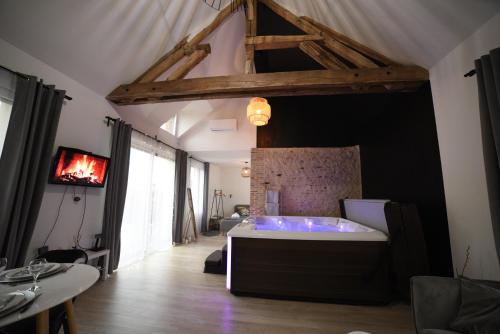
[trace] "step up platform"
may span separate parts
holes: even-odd
[[[227,246],[226,244],[222,250],[217,250],[213,252],[206,258],[205,263],[204,273],[208,273],[225,275],[227,268]]]

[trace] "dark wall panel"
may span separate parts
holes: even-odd
[[[363,196],[367,198],[389,198],[396,201],[415,203],[419,211],[426,240],[431,272],[438,275],[453,275],[442,173],[431,92],[429,86],[425,86],[416,93],[395,95],[382,117],[371,127],[367,128],[360,141],[361,153]]]
[[[337,147],[353,145],[360,145],[361,155],[363,198],[388,198],[394,201],[416,203],[421,216],[428,249],[430,266],[433,274],[440,275],[452,275],[451,256],[441,167],[430,85],[426,85],[414,93],[388,94],[292,97],[269,98],[272,109],[272,118],[267,126],[259,127],[257,131],[257,147]]]

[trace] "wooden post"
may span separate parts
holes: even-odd
[[[246,34],[247,38],[256,36],[257,28],[257,0],[247,0],[246,21]],[[254,45],[250,45],[246,43],[245,46],[246,50],[245,71],[246,74],[253,73],[254,71],[254,57],[255,49]]]

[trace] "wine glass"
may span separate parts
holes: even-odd
[[[7,265],[7,258],[0,258],[0,272],[4,271],[6,269]]]
[[[32,290],[35,291],[39,289],[40,288],[37,284],[37,280],[42,270],[46,267],[47,263],[47,260],[43,258],[39,258],[41,259],[37,259],[30,261],[28,268],[28,269],[30,273],[33,277],[33,285]]]

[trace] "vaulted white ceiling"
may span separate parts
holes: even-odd
[[[0,5],[0,37],[69,76],[103,96],[120,84],[131,82],[161,56],[189,33],[194,34],[213,20],[218,13],[200,0],[23,0],[1,0]],[[444,56],[486,21],[500,11],[500,1],[493,0],[275,0],[298,15],[307,15],[401,62],[417,64],[429,68]],[[183,124],[190,124],[180,142],[198,142],[189,136],[200,136],[205,129],[196,123],[228,115],[227,109],[233,110],[237,119],[245,109],[245,100],[235,100],[225,108],[225,101],[211,101],[189,107],[189,102],[128,107],[117,110],[127,118],[152,125],[158,128],[174,114],[184,110],[189,120]],[[240,11],[233,15],[206,40],[212,47],[212,53],[190,73],[188,77],[242,73],[244,65],[244,14]],[[246,149],[256,144],[254,140],[240,146],[234,150]],[[196,120],[196,108],[202,108],[199,116]],[[246,130],[256,132],[253,127]],[[224,5],[229,0],[222,0]]]

